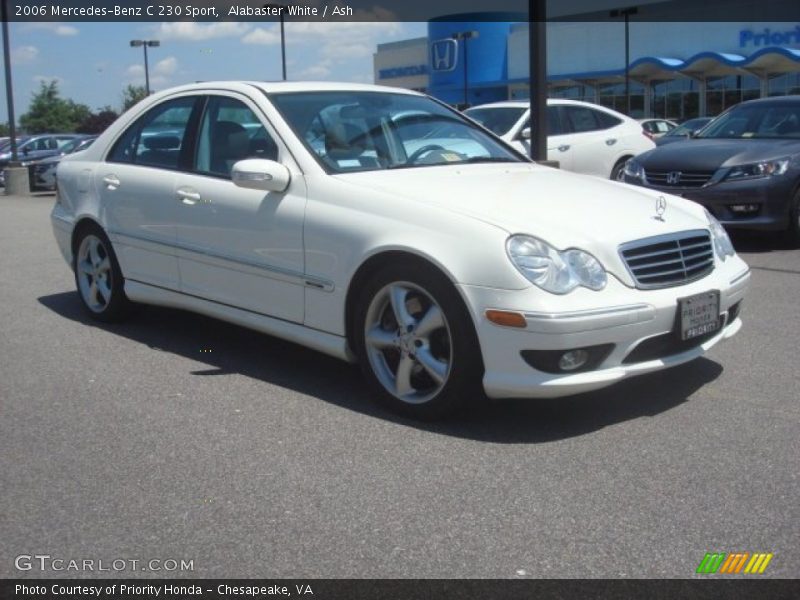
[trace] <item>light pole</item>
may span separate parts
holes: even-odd
[[[547,27],[547,17],[546,2],[542,0],[529,0],[529,90],[530,128],[531,134],[529,151],[531,159],[538,162],[547,161],[547,138],[548,134],[547,125],[547,45],[546,41]]]
[[[285,6],[275,3],[266,3],[263,8],[277,10],[279,18],[280,24],[281,50],[282,72],[282,80],[287,81],[286,61],[285,40],[285,29],[284,14]]]
[[[9,122],[10,148],[12,156],[10,164],[14,165],[18,162],[15,118],[14,110],[10,54],[9,32],[7,14],[7,5],[5,0],[0,0],[2,3],[2,18],[3,40],[4,59],[6,90],[7,98],[7,106]]]
[[[464,108],[468,108],[468,61],[467,40],[479,37],[479,32],[475,30],[470,30],[452,34],[452,39],[459,41],[463,40],[464,54],[464,67],[463,71],[464,91]]]
[[[150,96],[149,73],[148,57],[147,48],[150,47],[156,47],[160,46],[160,40],[130,40],[130,47],[143,47],[144,53],[145,80],[146,94]]]
[[[624,17],[625,39],[625,85],[626,107],[627,114],[629,117],[631,112],[630,93],[630,86],[629,67],[630,63],[629,40],[629,17],[638,13],[638,7],[629,7],[629,8],[614,10],[610,11],[610,17],[615,18],[620,16]]]

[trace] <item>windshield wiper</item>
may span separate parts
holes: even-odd
[[[472,157],[462,160],[458,161],[454,161],[446,164],[454,164],[477,163],[485,163],[508,162],[515,163],[520,161],[512,158],[494,157],[479,157]]]

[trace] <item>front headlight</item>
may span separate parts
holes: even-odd
[[[624,174],[628,177],[645,181],[645,174],[644,169],[640,163],[633,158],[632,158],[625,162],[624,170]]]
[[[783,158],[778,160],[764,161],[735,166],[730,168],[725,176],[724,180],[738,180],[760,178],[784,174],[788,170],[789,158]]]
[[[707,209],[705,212],[709,222],[709,227],[717,256],[723,261],[729,256],[735,256],[735,250],[729,237],[723,226],[719,222]]]
[[[542,240],[526,235],[514,235],[509,238],[506,245],[507,253],[512,263],[527,279],[542,289],[555,294],[565,294],[579,286],[598,291],[603,289],[608,281],[605,270],[598,260],[591,255],[579,249],[571,249],[559,251]]]

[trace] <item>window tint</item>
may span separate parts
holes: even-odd
[[[191,115],[198,97],[185,97],[160,104],[149,111],[125,132],[118,140],[109,157],[111,162],[125,162],[148,166],[172,169],[178,168]]]
[[[548,129],[547,132],[548,136],[555,135],[560,135],[565,133],[563,128],[561,110],[559,106],[547,106],[547,125]],[[527,119],[523,125],[520,131],[531,127],[530,119]]]
[[[561,108],[566,112],[566,118],[573,132],[584,132],[608,129],[616,126],[622,123],[622,120],[610,114],[603,111],[580,106],[565,106]],[[649,123],[644,126],[650,131],[653,124]]]
[[[198,172],[229,177],[234,163],[245,158],[260,158],[272,160],[278,160],[278,147],[254,112],[241,101],[231,98],[214,96],[209,99],[202,121],[198,143],[195,168]]]
[[[577,133],[597,130],[601,128],[596,117],[597,112],[589,108],[578,106],[565,106],[564,109],[571,127],[572,131]]]
[[[615,127],[623,123],[623,120],[615,116],[605,112],[601,111],[596,111],[596,117],[597,117],[602,129],[606,129],[610,128]]]
[[[548,135],[559,135],[564,133],[561,120],[561,109],[557,106],[552,106],[547,108],[548,130]]]
[[[467,110],[465,114],[485,127],[498,135],[504,135],[510,131],[524,113],[526,109],[522,107],[493,107],[491,108],[476,108]]]
[[[36,139],[29,149],[33,150],[40,151],[50,150],[54,150],[58,147],[55,139],[50,137],[45,137]]]

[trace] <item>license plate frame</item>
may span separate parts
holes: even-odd
[[[690,340],[719,330],[720,326],[720,292],[716,290],[708,291],[678,299],[678,316],[679,334],[682,341]]]

